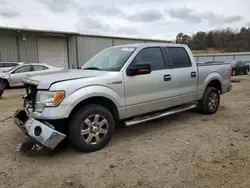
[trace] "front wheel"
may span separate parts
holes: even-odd
[[[245,68],[244,74],[247,75],[248,75],[249,71],[248,67],[246,70]]]
[[[219,90],[213,87],[207,87],[204,93],[203,98],[199,101],[198,108],[199,111],[205,114],[212,114],[216,113],[220,104],[220,95]]]
[[[114,119],[110,111],[104,107],[99,105],[88,105],[85,107],[83,107],[77,110],[73,116],[70,121],[69,128],[69,138],[73,145],[74,146],[81,151],[86,152],[92,152],[101,149],[107,145],[113,136],[115,124]]]

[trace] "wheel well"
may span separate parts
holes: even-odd
[[[89,104],[95,104],[100,105],[106,108],[111,112],[113,116],[115,121],[117,122],[119,119],[119,113],[117,108],[114,102],[111,100],[105,97],[93,97],[86,99],[82,101],[74,107],[74,108],[71,112],[69,118],[81,107]]]
[[[212,80],[207,86],[208,87],[213,87],[217,89],[221,92],[222,91],[222,87],[220,81],[216,80]]]
[[[6,84],[6,85],[7,90],[10,86],[10,84],[8,80],[1,78],[0,79],[1,80],[3,80]]]

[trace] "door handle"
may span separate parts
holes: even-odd
[[[193,77],[191,78],[196,77],[196,72],[191,72],[191,77]]]
[[[171,75],[167,74],[169,75],[164,75],[164,81],[171,81]]]

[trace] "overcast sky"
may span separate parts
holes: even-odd
[[[18,27],[34,29],[42,29],[66,31],[74,31],[82,33],[120,36],[161,39],[173,40],[180,31],[188,34],[192,34],[201,30],[206,31],[213,29],[224,28],[228,27],[237,28],[244,26],[250,26],[250,0],[0,0],[0,26]]]

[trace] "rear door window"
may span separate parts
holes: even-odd
[[[172,69],[180,68],[191,67],[192,65],[191,61],[188,54],[187,54],[186,50],[182,47],[167,47],[167,57],[169,60],[172,66]]]
[[[35,72],[36,71],[40,71],[48,69],[48,68],[42,65],[35,65],[33,67]]]

